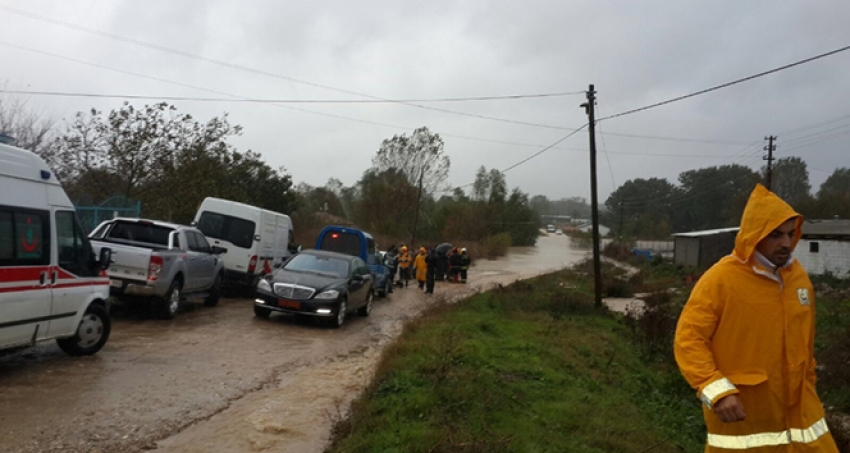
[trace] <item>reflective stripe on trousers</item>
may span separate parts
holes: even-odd
[[[821,419],[808,428],[804,429],[800,429],[794,428],[780,432],[758,433],[747,435],[726,435],[708,434],[707,442],[709,446],[728,449],[745,449],[769,446],[774,446],[787,445],[793,442],[800,443],[809,443],[814,442],[829,431],[825,419]]]

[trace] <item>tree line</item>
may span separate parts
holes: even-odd
[[[336,222],[353,224],[374,233],[404,241],[412,239],[415,224],[417,238],[429,241],[455,240],[480,241],[499,235],[516,245],[533,245],[537,236],[537,216],[526,195],[517,189],[509,192],[503,173],[482,167],[469,194],[445,184],[451,164],[441,137],[424,127],[383,140],[359,181],[348,187],[334,177],[322,188],[301,183],[296,188],[285,168],[271,168],[259,152],[238,150],[230,141],[242,133],[242,126],[232,124],[226,114],[203,121],[178,111],[177,107],[164,102],[138,108],[126,102],[107,113],[96,109],[79,113],[61,124],[28,108],[24,101],[0,97],[0,132],[17,138],[16,144],[44,157],[76,205],[96,206],[117,195],[141,202],[142,216],[189,224],[204,197],[211,196],[237,201],[288,214],[304,227]]]
[[[685,171],[680,174],[676,185],[664,178],[639,178],[627,181],[615,190],[605,202],[604,223],[610,226],[612,235],[626,238],[653,239],[667,239],[672,233],[737,226],[750,193],[757,182],[766,184],[767,168],[756,171],[742,165],[730,164]],[[792,156],[777,159],[772,167],[771,190],[791,205],[808,219],[850,218],[850,168],[838,168],[826,179],[817,192],[812,193],[807,164],[800,157]]]

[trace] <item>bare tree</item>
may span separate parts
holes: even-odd
[[[450,166],[450,159],[444,152],[444,143],[439,135],[431,133],[426,126],[415,130],[411,136],[404,135],[394,135],[392,139],[385,139],[373,160],[373,168],[379,173],[389,170],[398,170],[412,186],[418,186],[421,178],[424,194],[432,194],[438,191],[447,177]]]
[[[35,153],[47,160],[49,164],[54,164],[54,157],[51,152],[50,142],[53,134],[53,127],[56,122],[55,118],[35,110],[29,106],[28,99],[0,94],[0,133],[13,137],[15,141],[15,146],[26,149]]]

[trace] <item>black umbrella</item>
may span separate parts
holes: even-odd
[[[444,255],[448,253],[452,248],[452,244],[448,243],[442,243],[435,248],[436,253],[439,253]]]

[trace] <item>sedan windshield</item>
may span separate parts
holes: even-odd
[[[341,278],[347,278],[349,270],[349,263],[345,260],[337,258],[319,256],[307,254],[303,254],[293,257],[284,267],[285,270],[300,272],[311,272],[331,275]]]

